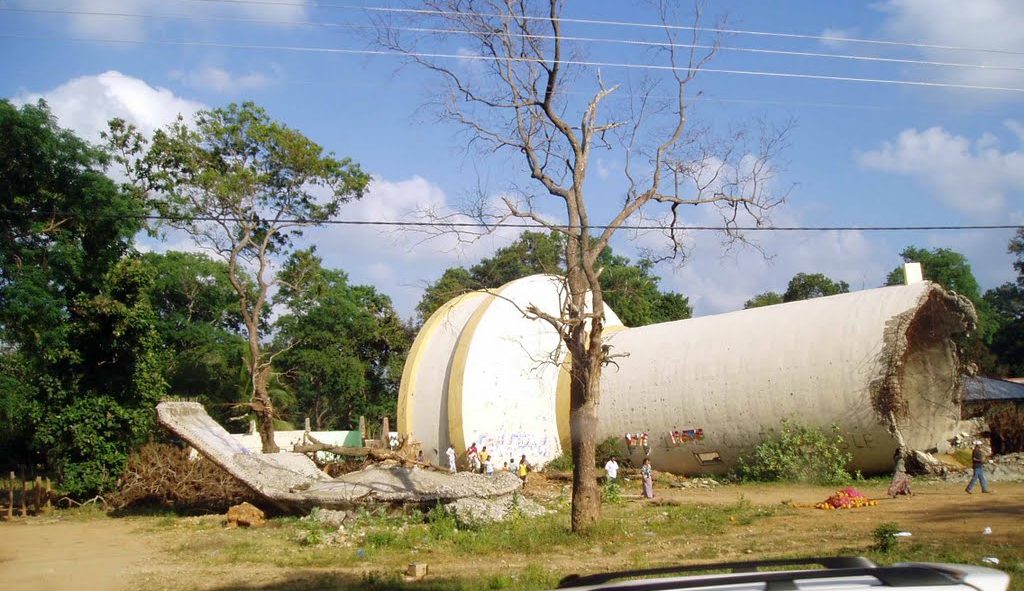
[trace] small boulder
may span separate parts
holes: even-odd
[[[265,515],[263,511],[248,502],[243,503],[230,507],[225,516],[225,526],[231,528],[240,526],[243,527],[262,527],[265,523]]]

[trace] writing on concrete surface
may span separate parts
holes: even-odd
[[[529,432],[500,432],[479,434],[476,439],[480,448],[486,446],[499,465],[508,457],[518,461],[521,455],[526,455],[528,463],[543,463],[555,458],[561,451],[559,442],[557,438],[547,433]]]

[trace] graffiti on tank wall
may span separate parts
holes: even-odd
[[[480,448],[487,447],[492,456],[497,460],[503,461],[507,457],[518,461],[521,456],[525,454],[529,463],[541,463],[546,462],[558,456],[561,450],[558,438],[546,433],[528,432],[511,433],[507,432],[496,433],[478,434],[476,438]]]
[[[667,440],[671,445],[676,446],[697,442],[702,442],[705,437],[703,428],[681,429],[674,428],[667,436]]]
[[[648,434],[647,432],[640,432],[638,433],[625,433],[624,438],[628,449],[632,452],[641,448],[646,456],[650,454],[650,448]]]

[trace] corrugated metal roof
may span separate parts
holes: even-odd
[[[976,402],[998,400],[1024,400],[1024,384],[1012,382],[1012,381],[975,376],[964,376],[963,383],[963,397],[965,402]]]

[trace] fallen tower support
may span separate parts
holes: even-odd
[[[953,337],[974,327],[975,314],[970,302],[930,282],[920,282],[642,327],[626,329],[606,307],[605,345],[618,357],[603,371],[597,440],[635,434],[634,460],[642,457],[641,435],[645,432],[654,468],[684,474],[725,472],[784,419],[793,418],[816,428],[837,424],[854,454],[851,468],[870,473],[891,469],[899,436],[910,449],[942,449],[959,428],[959,362]],[[450,443],[461,454],[473,443],[486,447],[499,462],[525,454],[531,463],[547,462],[569,447],[568,361],[554,328],[525,312],[531,305],[556,316],[566,298],[562,279],[543,275],[516,280],[494,291],[465,294],[444,305],[426,322],[409,355],[400,388],[399,433],[420,442],[432,462],[442,465],[441,455]]]
[[[200,403],[176,401],[159,403],[157,407],[158,422],[248,487],[282,510],[305,512],[315,507],[342,509],[378,504],[429,505],[473,498],[484,499],[508,495],[522,487],[520,480],[510,473],[490,477],[467,473],[451,474],[415,467],[372,467],[333,478],[321,471],[311,459],[301,453],[283,452],[272,454],[256,453],[244,447],[208,415]]]

